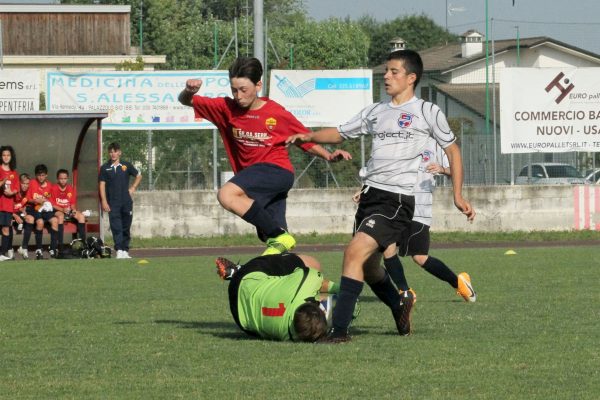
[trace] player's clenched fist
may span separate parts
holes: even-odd
[[[186,90],[192,93],[197,93],[199,90],[202,84],[202,80],[198,79],[188,79],[186,82]]]

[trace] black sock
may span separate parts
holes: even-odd
[[[77,224],[78,238],[85,242],[86,238],[86,234],[85,223],[79,223]]]
[[[11,236],[2,234],[0,249],[0,253],[1,255],[5,255],[9,248],[10,238],[10,237]]]
[[[58,237],[57,239],[58,245],[57,249],[62,250],[64,242],[64,224],[59,224],[58,227]]]
[[[57,248],[59,232],[58,230],[50,229],[50,250],[57,250]]]
[[[26,250],[28,246],[29,248],[29,240],[31,237],[31,231],[33,231],[33,224],[28,224],[26,221],[24,225],[23,223],[23,244],[20,246]]]
[[[334,336],[342,336],[347,335],[349,326],[352,320],[354,310],[358,297],[362,290],[364,283],[344,276],[341,277],[340,284],[340,289],[335,307],[333,311],[332,322],[333,329],[332,334]]]
[[[36,247],[36,251],[38,250],[42,250],[43,231],[44,230],[37,230],[36,228],[35,232],[34,236],[35,236]]]
[[[277,236],[285,232],[281,227],[279,227],[272,217],[254,200],[249,210],[241,218],[253,225],[262,231],[268,238],[272,238]]]
[[[13,248],[13,230],[12,225],[9,229],[9,250]]]
[[[401,262],[399,257],[395,255],[389,258],[384,259],[384,265],[390,276],[397,288],[403,291],[407,291],[409,288],[404,272],[403,266]]]
[[[399,304],[401,299],[400,295],[398,291],[390,279],[390,275],[386,273],[384,278],[378,282],[373,284],[369,285],[371,289],[378,298],[385,304],[392,309],[397,308]]]
[[[458,286],[458,278],[456,274],[446,265],[440,260],[431,256],[429,256],[423,266],[425,270],[439,279],[449,283],[452,287],[457,288]]]

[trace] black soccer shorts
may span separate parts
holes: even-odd
[[[363,232],[375,239],[379,246],[381,251],[385,250],[390,244],[401,242],[403,235],[407,235],[410,228],[410,224],[414,213],[415,202],[414,197],[397,193],[389,192],[372,187],[364,187],[361,196],[358,209],[355,216],[354,232]]]
[[[429,226],[412,220],[411,224],[409,234],[403,236],[402,240],[397,244],[398,250],[398,255],[403,257],[407,256],[424,255],[428,255],[430,244],[430,239]]]

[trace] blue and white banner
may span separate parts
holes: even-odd
[[[334,127],[346,122],[366,106],[372,103],[372,70],[366,69],[358,70],[271,70],[269,97],[283,106],[307,127]]]
[[[185,87],[186,79],[200,79],[204,82],[198,94],[210,97],[218,97],[231,96],[228,72],[219,70],[209,71],[160,71],[76,73],[54,72],[47,72],[47,111],[107,111],[109,115],[102,124],[104,130],[166,130],[189,129],[211,129],[215,126],[203,119],[194,120],[194,109],[180,104],[177,99],[179,94]]]
[[[15,70],[5,69],[7,70],[0,70],[0,113],[15,113],[39,111],[40,83],[40,70],[13,69]]]

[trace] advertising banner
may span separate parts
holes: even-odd
[[[504,70],[500,87],[501,141],[501,153],[568,152],[574,151],[589,152],[600,152],[600,68],[566,68],[508,68]]]
[[[28,70],[24,69],[12,70],[0,70],[0,113],[15,113],[39,111],[40,85],[40,70]]]
[[[334,127],[346,122],[368,105],[372,103],[372,70],[366,69],[358,70],[271,70],[269,98],[281,104],[307,127]]]
[[[75,73],[55,72],[47,72],[47,110],[52,111],[107,111],[109,115],[102,124],[104,130],[167,130],[190,129],[211,129],[215,126],[203,119],[195,120],[193,109],[180,104],[177,99],[179,94],[185,87],[186,79],[200,79],[204,82],[198,94],[209,97],[218,97],[231,96],[228,71],[211,70],[209,71],[162,71]]]

